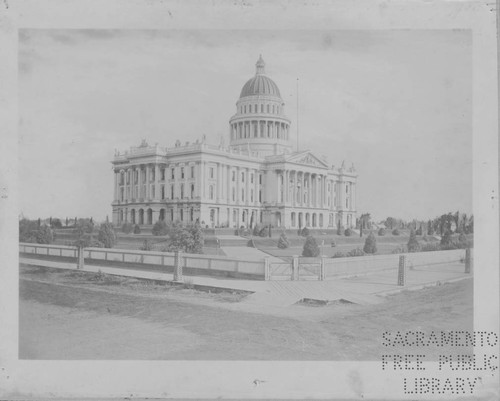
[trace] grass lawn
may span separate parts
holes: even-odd
[[[380,360],[380,356],[388,352],[387,348],[382,346],[382,333],[412,330],[424,331],[473,330],[473,284],[472,279],[416,291],[405,292],[390,296],[381,304],[366,306],[347,304],[321,306],[294,305],[274,314],[249,313],[242,302],[244,294],[232,293],[210,294],[188,289],[174,288],[156,283],[122,278],[96,277],[97,274],[23,267],[20,276],[20,332],[19,358],[24,359],[140,359],[211,360]],[[457,349],[394,349],[390,352],[399,353],[425,352],[430,360],[439,354],[457,352]]]

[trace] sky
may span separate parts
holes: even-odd
[[[222,135],[228,139],[230,118],[236,111],[235,105],[242,87],[255,73],[255,63],[261,53],[266,63],[266,72],[278,85],[289,117],[294,145],[297,140],[297,114],[299,118],[299,148],[325,157],[335,166],[354,163],[358,172],[357,197],[357,214],[368,213],[376,220],[392,217],[426,219],[451,211],[472,212],[472,41],[470,31],[456,30],[300,31],[213,30],[20,30],[19,37],[19,211],[27,218],[49,217],[70,218],[92,216],[96,221],[110,217],[113,194],[113,175],[111,164],[115,150],[124,151],[145,139],[151,144],[173,147],[176,140],[194,141],[206,134],[207,142],[218,144]]]

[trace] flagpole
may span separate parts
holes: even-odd
[[[297,78],[296,83],[297,101],[296,107],[297,117],[297,153],[299,150],[299,78]]]

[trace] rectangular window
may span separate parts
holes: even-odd
[[[165,187],[163,184],[161,187],[161,199],[165,199]]]
[[[174,199],[174,187],[175,186],[171,185],[171,199]]]
[[[184,167],[181,167],[181,179],[184,179]]]
[[[250,176],[250,180],[253,185],[254,182],[254,174],[251,174]]]
[[[171,179],[175,179],[175,168],[172,168],[171,171]]]
[[[213,179],[214,177],[214,168],[212,167],[210,167],[210,178]]]
[[[263,175],[259,174],[259,184],[262,185],[262,176]]]
[[[194,166],[191,166],[191,178],[194,178],[195,173],[195,169]]]
[[[235,179],[235,171],[232,171],[232,180],[234,183]]]
[[[165,168],[162,168],[161,173],[161,180],[164,181],[165,179]]]
[[[245,179],[245,174],[243,171],[241,174],[241,182],[244,183]]]

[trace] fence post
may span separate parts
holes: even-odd
[[[292,275],[291,280],[298,280],[299,276],[298,272],[299,268],[299,260],[298,256],[293,256],[292,265]]]
[[[405,286],[406,272],[406,255],[400,255],[399,258],[398,280],[398,286]]]
[[[84,267],[84,248],[82,247],[78,247],[78,254],[77,269],[83,269]]]
[[[264,259],[264,263],[265,281],[271,280],[270,279],[270,259],[269,257],[265,257]]]
[[[325,265],[325,258],[323,255],[320,260],[320,273],[319,280],[324,281],[326,276]]]
[[[465,272],[466,274],[470,274],[471,272],[471,250],[470,248],[466,248],[465,253]]]
[[[174,271],[173,280],[176,281],[182,281],[183,277],[182,276],[182,268],[180,251],[176,249],[175,253],[174,262]]]

